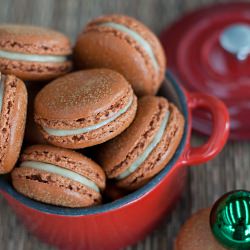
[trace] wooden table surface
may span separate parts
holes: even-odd
[[[179,17],[187,11],[206,4],[220,1],[210,0],[0,0],[0,23],[23,23],[47,26],[54,28],[66,33],[74,41],[76,36],[89,19],[105,13],[124,13],[138,18],[151,28],[158,33],[167,25]],[[208,206],[214,202],[217,198],[225,192],[234,189],[250,189],[250,143],[246,142],[230,142],[216,159],[206,164],[196,167],[190,167],[187,184],[184,192],[174,211],[163,221],[161,225],[144,240],[136,245],[127,249],[148,250],[172,250],[173,241],[182,223],[194,212],[200,208]],[[0,250],[34,250],[38,249],[42,250],[55,249],[40,242],[26,231],[22,224],[17,219],[3,198],[0,196]],[[195,144],[200,143],[205,140],[195,135],[193,139]]]

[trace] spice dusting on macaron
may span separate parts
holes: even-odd
[[[44,87],[37,95],[35,101],[35,120],[44,136],[47,141],[54,145],[69,148],[84,148],[102,143],[116,136],[126,129],[131,123],[135,117],[137,105],[137,99],[130,85],[122,75],[114,71],[107,69],[91,69],[93,70],[80,71],[72,73],[57,79]]]
[[[206,208],[200,210],[190,217],[185,223],[182,227],[176,238],[175,243],[174,250],[227,250],[227,249],[218,243],[214,237],[211,230],[210,231],[209,218],[211,210],[210,208]]]

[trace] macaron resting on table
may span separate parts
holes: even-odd
[[[163,49],[158,39],[145,25],[131,17],[120,15],[108,15],[106,16],[102,16],[91,21],[84,29],[78,38],[74,50],[74,57],[76,66],[81,69],[88,68],[101,68],[99,67],[109,68],[117,71],[123,75],[132,86],[136,94],[140,96],[145,95],[154,95],[158,90],[164,78],[166,66],[166,61]]]
[[[49,143],[66,148],[84,148],[102,143],[116,136],[126,129],[132,122],[136,113],[137,103],[137,98],[134,94],[131,86],[122,75],[112,70],[106,69],[91,69],[93,70],[78,71],[59,78],[46,85],[38,94],[35,99],[35,120],[45,138]]]
[[[209,218],[210,216],[211,208],[207,208],[201,210],[196,213],[189,219],[185,223],[181,229],[177,237],[175,242],[175,246],[174,250],[228,250],[221,245],[220,245],[214,237],[212,232],[210,228]]]
[[[100,204],[102,199],[101,191],[105,188],[105,175],[102,169],[93,161],[79,153],[69,150],[47,145],[36,145],[28,148],[22,153],[20,167],[15,168],[12,174],[12,182],[15,188],[21,193],[33,199],[50,204],[69,207],[85,207],[93,205]]]
[[[246,250],[250,250],[250,236],[249,232],[250,228],[250,222],[249,218],[250,212],[250,192],[246,190],[235,190],[225,194],[218,199],[211,208],[202,209],[194,214],[185,222],[177,236],[175,243],[175,250]]]
[[[97,157],[100,164],[104,169],[108,178],[115,180],[118,187],[120,187],[131,190],[137,189],[147,182],[164,168],[173,156],[179,144],[183,134],[184,128],[184,119],[182,114],[174,104],[170,103],[163,97],[145,96],[138,100],[138,108],[135,120],[127,130],[112,140],[100,146]]]
[[[4,75],[0,73],[0,110],[1,114],[0,125],[0,174],[4,174],[10,172],[14,166],[19,156],[22,144],[24,133],[26,117],[27,105],[27,93],[25,85],[21,80],[16,77],[12,75]]]
[[[0,26],[0,72],[7,74],[13,74],[22,79],[22,80],[37,81],[53,79],[70,71],[72,67],[72,63],[69,57],[72,52],[71,44],[69,38],[59,32],[47,28],[37,27],[38,26],[2,24]]]

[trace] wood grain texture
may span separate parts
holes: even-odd
[[[185,12],[206,4],[220,1],[210,0],[0,0],[0,23],[25,23],[52,27],[66,33],[74,41],[77,35],[88,20],[101,14],[110,13],[124,13],[136,17],[158,33],[167,25],[179,17]],[[200,208],[208,206],[214,202],[217,198],[225,192],[234,189],[250,189],[250,184],[249,180],[250,174],[250,143],[246,142],[230,142],[216,159],[206,164],[196,167],[190,167],[187,185],[181,199],[176,206],[175,210],[168,216],[156,230],[143,241],[134,246],[128,247],[127,250],[171,250],[174,239],[182,223],[194,212]],[[26,232],[24,228],[19,222],[2,197],[0,197],[0,250],[34,250],[38,249],[42,250],[55,249],[40,242],[34,237]],[[203,141],[202,137],[194,136],[193,140],[196,145]]]

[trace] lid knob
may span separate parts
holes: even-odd
[[[210,217],[210,225],[213,233],[216,239],[223,245],[229,249],[240,250],[245,250],[250,249],[250,192],[242,190],[238,191],[234,191],[226,194],[219,199],[214,205],[211,212]]]
[[[245,24],[233,24],[235,25],[231,25],[225,29],[222,33],[220,37],[220,45],[228,52],[236,55],[237,59],[241,61],[245,60],[250,52],[250,26]]]

